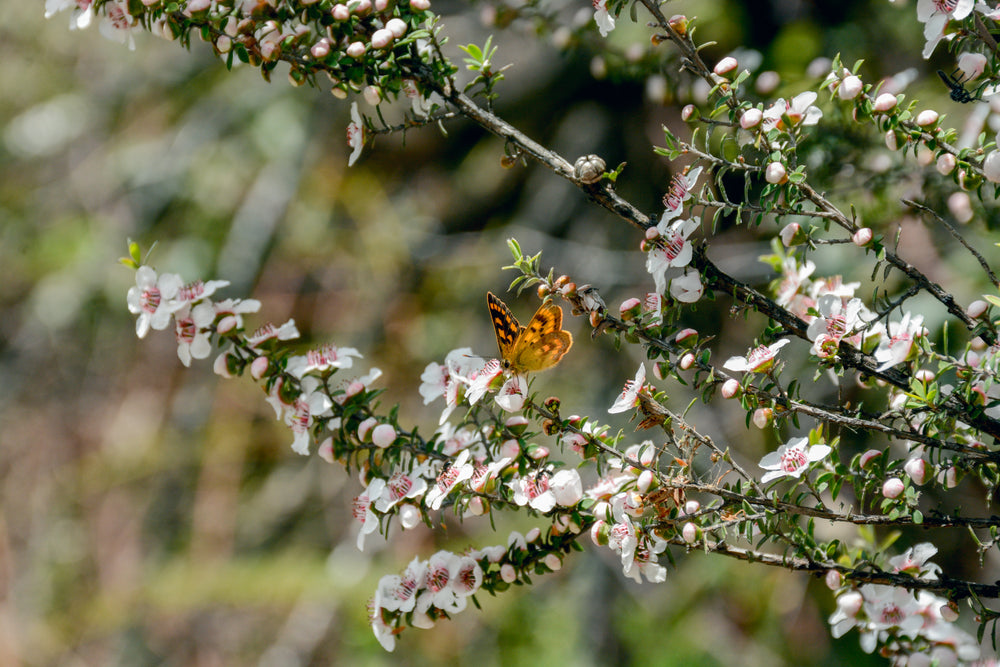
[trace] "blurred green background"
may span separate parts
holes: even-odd
[[[42,3],[5,2],[0,14],[0,370],[0,665],[558,665],[803,665],[880,664],[861,653],[854,633],[834,645],[825,622],[833,603],[819,581],[678,551],[665,584],[637,586],[625,580],[611,552],[591,548],[533,586],[483,603],[430,631],[407,630],[393,655],[382,651],[367,626],[366,605],[381,574],[399,571],[414,556],[505,542],[508,529],[528,530],[533,522],[500,520],[498,535],[483,521],[451,525],[445,536],[418,529],[357,553],[349,501],[362,487],[341,470],[290,451],[290,435],[252,384],[213,376],[210,360],[182,368],[170,332],[155,332],[138,342],[124,296],[134,276],[116,263],[129,237],[154,248],[151,264],[189,279],[225,278],[233,283],[223,296],[258,298],[264,307],[249,326],[294,317],[306,340],[358,347],[383,372],[384,403],[401,403],[401,420],[433,431],[438,407],[424,408],[416,391],[423,367],[458,346],[495,354],[483,294],[507,288],[508,236],[578,283],[595,283],[611,305],[651,289],[633,230],[586,202],[578,190],[534,165],[501,168],[502,143],[465,122],[379,139],[350,170],[345,139],[348,105],[325,92],[265,82],[249,67],[228,72],[203,43],[191,50],[138,32],[136,52],[104,40],[96,29],[70,32],[68,13],[44,21]],[[677,110],[698,92],[641,80],[635,73],[648,58],[648,29],[623,17],[609,42],[617,54],[596,61],[587,39],[560,53],[531,21],[517,20],[503,33],[488,22],[507,22],[502,6],[442,4],[453,46],[497,32],[498,62],[513,64],[501,89],[500,114],[568,158],[598,152],[612,165],[628,161],[620,191],[647,211],[656,211],[673,169],[650,152],[666,123],[684,137]],[[802,73],[814,57],[843,51],[845,63],[865,57],[867,78],[920,67],[911,94],[938,102],[957,115],[988,112],[988,105],[956,109],[932,70],[949,62],[943,50],[930,65],[919,58],[922,41],[910,8],[881,2],[771,3],[691,2],[668,5],[665,13],[687,12],[704,20],[699,37],[719,42],[707,52],[710,62],[740,45],[760,50],[764,68],[780,72],[790,93],[813,83]],[[539,377],[536,389],[561,396],[565,412],[602,415],[643,356],[634,349],[616,355],[609,339],[590,340],[585,322],[569,319],[577,344],[559,369]],[[742,414],[696,405],[690,418],[720,442],[741,441],[750,464],[774,445],[744,427]],[[944,243],[927,242],[917,223],[912,250],[967,302],[982,290]],[[718,255],[741,278],[763,284],[770,276],[756,257],[767,249],[765,239],[741,228],[724,233]],[[700,308],[691,323],[720,334],[728,321],[723,305]],[[747,341],[730,331],[719,355],[738,354]],[[507,295],[516,314],[528,318],[537,302]],[[586,3],[557,5],[564,16],[590,16]],[[847,258],[833,259],[827,272],[848,271]]]

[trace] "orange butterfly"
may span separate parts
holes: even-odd
[[[572,334],[562,329],[563,312],[560,306],[550,303],[544,303],[538,308],[526,327],[522,327],[507,305],[492,293],[487,293],[487,302],[494,327],[503,367],[519,374],[544,370],[556,365],[572,346]]]

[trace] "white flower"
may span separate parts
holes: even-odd
[[[673,278],[670,282],[670,287],[669,291],[671,296],[678,301],[684,303],[693,303],[698,301],[704,293],[704,286],[700,279],[700,274],[696,270],[685,269],[683,275]]]
[[[386,488],[386,481],[381,478],[373,478],[364,492],[355,498],[352,504],[352,514],[362,525],[358,533],[357,544],[359,551],[363,551],[366,536],[377,530],[379,522],[378,516],[373,512],[373,504],[380,499]]]
[[[685,174],[675,174],[672,178],[667,194],[662,198],[666,209],[658,226],[662,234],[666,223],[678,217],[683,209],[683,205],[690,197],[702,170],[700,166],[692,169]]]
[[[432,510],[438,510],[445,497],[462,482],[472,477],[475,469],[473,463],[469,462],[470,455],[468,449],[461,451],[456,460],[449,462],[437,477],[434,485],[427,493],[424,500],[425,504]]]
[[[625,385],[622,391],[612,406],[608,411],[610,413],[617,413],[624,412],[638,406],[639,402],[638,396],[645,383],[646,375],[644,364],[640,364],[633,380],[628,381]]]
[[[175,274],[165,274],[158,276],[155,270],[147,266],[140,266],[136,273],[136,285],[127,291],[127,304],[130,312],[139,316],[136,322],[136,333],[139,338],[144,338],[150,329],[161,330],[166,328],[173,313],[184,307],[185,303],[176,299],[182,286],[181,277]]]
[[[923,315],[912,316],[907,311],[900,322],[890,322],[888,329],[889,338],[883,338],[874,354],[876,360],[880,364],[877,370],[881,371],[903,362],[908,358],[913,347],[915,338],[923,335],[924,330],[922,326]]]
[[[306,355],[289,357],[286,366],[286,371],[295,377],[300,379],[306,374],[312,371],[324,371],[331,368],[344,369],[351,368],[353,364],[353,358],[361,358],[362,356],[356,348],[343,347],[339,348],[331,343],[320,348],[308,351]]]
[[[944,36],[946,25],[951,20],[962,20],[972,12],[974,5],[974,0],[949,0],[945,2],[938,0],[917,0],[917,16],[919,21],[925,23],[924,36],[927,41],[923,53],[924,59],[929,58],[938,43]]]
[[[725,362],[723,367],[728,370],[734,371],[767,372],[773,367],[777,352],[781,348],[790,342],[789,339],[781,339],[768,346],[761,345],[750,350],[746,357],[735,356],[731,357]]]
[[[776,452],[772,452],[764,456],[759,463],[760,467],[769,471],[762,476],[761,483],[767,483],[775,479],[786,477],[799,478],[804,471],[812,464],[826,457],[832,449],[828,446],[823,444],[808,446],[808,438],[801,437],[780,446]]]
[[[602,37],[606,37],[615,27],[615,20],[608,11],[606,4],[607,0],[592,0],[594,11],[594,18]]]
[[[190,366],[191,360],[207,358],[211,352],[210,336],[212,332],[208,328],[214,320],[216,312],[211,301],[205,301],[191,308],[189,313],[184,315],[182,310],[177,313],[175,334],[178,345],[178,356],[185,366]]]
[[[817,98],[817,93],[810,91],[806,91],[789,100],[779,99],[763,112],[763,125],[765,129],[774,129],[787,130],[786,120],[795,126],[808,126],[817,124],[823,114],[821,110],[813,104]]]

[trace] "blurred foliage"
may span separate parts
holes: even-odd
[[[249,68],[230,72],[200,44],[191,50],[142,34],[135,53],[103,39],[97,31],[69,32],[66,14],[45,22],[41,2],[0,4],[0,272],[0,507],[0,665],[506,665],[510,664],[773,665],[878,664],[859,650],[854,634],[834,644],[825,622],[833,603],[818,581],[683,553],[663,585],[634,586],[607,555],[588,552],[530,589],[489,600],[432,630],[406,632],[395,655],[382,652],[367,626],[365,603],[380,576],[434,550],[502,542],[513,525],[450,524],[445,544],[421,528],[358,554],[348,503],[361,486],[341,471],[289,451],[290,436],[254,387],[219,380],[206,362],[183,370],[168,332],[137,341],[124,298],[133,276],[116,263],[129,236],[154,247],[151,263],[187,278],[226,278],[234,283],[224,295],[260,298],[264,320],[295,319],[306,339],[355,346],[385,371],[386,400],[429,433],[438,415],[423,408],[416,391],[422,367],[458,346],[494,354],[483,295],[506,288],[507,236],[578,282],[597,284],[611,304],[645,290],[649,279],[634,253],[640,239],[584,200],[576,189],[534,165],[501,168],[502,144],[465,122],[379,139],[354,169],[346,169],[347,104],[315,90],[265,83]],[[678,87],[657,95],[628,68],[628,58],[608,59],[603,80],[584,42],[561,54],[518,20],[496,38],[499,60],[513,65],[500,89],[499,114],[568,157],[599,152],[610,165],[628,161],[620,191],[653,212],[674,168],[649,149],[662,141],[661,124],[679,129],[679,108],[694,92]],[[812,84],[802,73],[813,57],[843,51],[845,63],[865,57],[866,78],[920,68],[910,94],[947,108],[947,91],[932,73],[939,64],[920,61],[920,28],[883,0],[826,3],[715,1],[671,3],[666,11],[698,15],[713,58],[742,45],[760,50],[763,67],[782,74],[781,94]],[[603,414],[640,357],[612,353],[609,340],[588,341],[584,323],[568,322],[579,341],[563,365],[536,384],[582,414]],[[750,229],[729,230],[718,250],[741,278],[763,285],[770,276],[756,258],[766,247]],[[691,416],[721,442],[739,438],[755,446],[740,413],[711,413],[699,404]],[[452,36],[481,44],[491,31],[476,20],[489,9],[441,4]],[[915,252],[955,281],[963,275],[914,222]],[[630,41],[649,43],[645,28],[624,19],[609,41],[623,52]],[[690,323],[711,332],[726,328],[726,313],[702,304]],[[535,305],[526,296],[510,303],[525,318]]]

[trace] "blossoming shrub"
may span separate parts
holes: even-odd
[[[360,490],[353,504],[359,550],[373,533],[438,527],[445,512],[467,520],[507,512],[529,514],[537,526],[464,551],[417,555],[404,571],[383,576],[371,602],[370,627],[388,651],[405,628],[426,628],[466,609],[482,593],[498,594],[561,568],[586,539],[614,556],[626,578],[654,584],[666,580],[672,550],[688,550],[823,576],[837,606],[829,621],[834,638],[857,630],[861,647],[900,664],[963,664],[981,657],[980,642],[955,622],[963,602],[973,609],[982,635],[993,629],[997,615],[986,602],[1000,593],[987,576],[964,578],[933,563],[936,539],[962,539],[985,555],[996,549],[997,522],[982,505],[962,509],[945,500],[961,480],[988,502],[1000,484],[997,396],[996,278],[982,249],[965,243],[961,250],[992,291],[969,304],[910,262],[891,236],[891,222],[907,211],[961,239],[952,220],[976,205],[994,211],[996,143],[985,133],[965,143],[937,112],[907,100],[900,81],[865,82],[861,65],[824,60],[808,89],[786,97],[757,100],[750,90],[768,80],[729,55],[710,68],[694,38],[694,22],[644,0],[631,5],[651,22],[652,43],[674,53],[687,75],[709,87],[705,97],[681,112],[692,128],[684,137],[665,129],[657,152],[678,168],[662,194],[663,210],[645,214],[615,190],[628,166],[611,169],[592,154],[572,161],[533,141],[491,111],[502,76],[492,43],[462,46],[471,80],[462,86],[428,3],[317,2],[48,3],[49,12],[70,5],[78,28],[99,17],[118,37],[142,27],[186,43],[198,34],[231,64],[236,57],[268,74],[285,61],[292,83],[328,86],[337,96],[360,95],[372,104],[411,95],[403,126],[362,118],[354,105],[348,135],[352,164],[370,137],[461,115],[506,139],[505,165],[533,157],[634,229],[636,256],[650,274],[647,292],[626,297],[616,312],[605,303],[607,291],[549,270],[511,239],[513,286],[553,304],[523,327],[497,328],[501,359],[480,359],[463,346],[426,366],[418,392],[426,404],[441,405],[437,431],[423,435],[395,410],[378,404],[380,369],[355,370],[361,351],[329,345],[302,353],[288,344],[299,336],[293,321],[247,333],[243,317],[259,310],[256,300],[213,300],[226,281],[184,283],[179,276],[155,273],[133,243],[124,263],[137,270],[127,301],[139,336],[173,327],[185,366],[218,350],[214,368],[221,377],[250,377],[292,432],[291,448],[357,472]],[[533,391],[532,379],[508,358],[513,348],[553,367],[569,347],[549,348],[560,332],[563,307],[587,319],[593,333],[643,350],[646,359],[607,410],[636,417],[638,436]],[[956,54],[960,76],[941,76],[955,103],[973,104],[994,94],[996,8],[961,3],[919,3],[916,15],[925,25],[926,57],[943,43]],[[882,174],[869,164],[839,163],[829,136],[849,132],[884,145],[900,173],[926,179],[928,194],[947,192],[947,203],[892,198],[852,185],[858,169]],[[737,443],[716,442],[709,426],[689,422],[686,410],[692,399],[738,403],[747,424],[771,434],[774,450],[750,463]],[[764,260],[776,277],[769,285],[751,285],[713,257],[713,234],[725,224],[746,225],[772,238]],[[708,298],[726,301],[734,316],[761,323],[751,348],[719,357],[728,329],[707,332],[687,325]],[[874,530],[920,526],[941,531],[893,556]],[[620,26],[626,2],[595,2],[592,28],[607,37]],[[861,270],[847,278],[821,269],[842,248]],[[788,372],[793,355],[814,368],[806,377]]]

